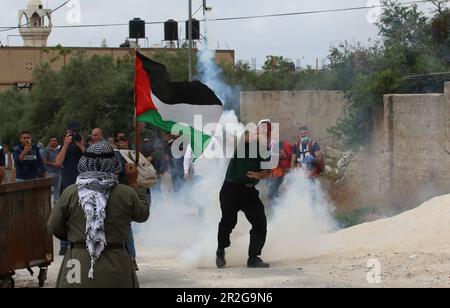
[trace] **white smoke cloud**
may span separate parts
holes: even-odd
[[[268,220],[268,231],[266,243],[262,257],[272,262],[314,256],[325,252],[329,247],[319,246],[323,242],[318,240],[323,235],[337,229],[337,225],[332,217],[333,207],[328,201],[320,183],[306,178],[302,170],[295,170],[287,176],[282,186],[279,200],[269,207],[266,194],[267,190],[265,181],[261,182],[258,187],[266,207],[266,213],[270,213]],[[181,262],[189,267],[213,267],[217,245],[216,239],[218,226],[220,219],[220,205],[218,197],[227,165],[223,162],[202,161],[207,178],[194,187],[193,195],[203,196],[202,200],[206,197],[207,208],[205,208],[201,227],[202,231],[200,236],[192,246],[182,252]],[[249,233],[251,226],[241,211],[238,219],[238,223],[231,236],[231,247],[226,250],[227,265],[232,266],[242,266],[246,261],[249,242]]]
[[[171,257],[177,257],[181,265],[191,268],[196,267],[214,267],[218,225],[221,217],[219,195],[229,160],[221,158],[209,159],[200,157],[194,164],[195,180],[187,184],[182,191],[176,194],[171,192],[167,187],[170,183],[163,184],[162,193],[154,193],[150,221],[143,226],[137,234],[138,244],[138,259],[140,249],[159,256],[166,254]],[[280,197],[271,211],[265,197],[266,182],[262,181],[258,188],[266,207],[266,212],[272,212],[269,218],[267,240],[262,257],[271,262],[292,259],[320,254],[328,247],[316,247],[316,238],[336,228],[331,215],[332,208],[318,182],[313,182],[305,177],[301,171],[294,171],[287,176],[281,188]],[[228,266],[242,266],[246,262],[249,240],[249,231],[251,227],[244,215],[239,213],[238,223],[231,236],[232,246],[226,250]],[[244,127],[238,120],[233,111],[224,112],[220,124],[225,128],[225,123],[237,125],[238,135],[242,133]],[[218,144],[223,144],[223,138],[235,138],[229,135],[222,136],[222,132],[217,132],[216,136]]]
[[[265,253],[271,260],[284,260],[317,255],[323,253],[328,247],[319,246],[318,238],[325,234],[338,229],[338,225],[333,218],[333,212],[334,208],[327,198],[327,196],[319,181],[313,181],[305,177],[304,170],[296,170],[291,171],[286,177],[281,189],[280,197],[275,206],[274,214],[270,222],[268,229],[267,248]]]
[[[194,165],[195,180],[184,186],[181,192],[173,193],[167,188],[171,184],[163,183],[162,193],[154,193],[150,220],[136,236],[139,244],[137,253],[139,259],[139,248],[158,255],[165,253],[172,257],[178,257],[180,264],[190,268],[195,267],[214,267],[218,226],[221,216],[219,194],[226,172],[229,160],[222,158],[209,159],[205,157],[227,157],[223,155],[205,155],[196,161]],[[262,257],[270,261],[278,261],[312,255],[322,252],[324,247],[315,246],[315,238],[335,228],[331,215],[331,207],[318,183],[305,178],[301,172],[290,172],[281,188],[280,198],[273,207],[273,211],[269,211],[269,203],[265,202],[267,212],[272,212],[268,224],[268,236]],[[233,89],[220,78],[221,72],[214,60],[214,54],[205,47],[199,53],[198,70],[199,74],[197,78],[213,89],[220,99],[225,102],[233,98]],[[238,223],[231,236],[231,247],[226,250],[227,266],[245,264],[248,250],[250,225],[241,212],[238,218]],[[234,125],[234,130],[216,131],[215,139],[206,151],[217,150],[210,147],[214,144],[224,145],[223,149],[229,153],[233,151],[231,140],[242,135],[244,128],[233,111],[225,111],[219,123],[223,129]],[[262,181],[259,186],[263,202],[265,200],[266,182]]]

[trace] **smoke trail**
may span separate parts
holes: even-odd
[[[239,89],[233,88],[224,82],[222,78],[222,69],[216,64],[215,59],[215,51],[207,50],[204,46],[198,53],[197,70],[198,74],[197,78],[202,82],[209,86],[218,96],[223,103],[226,110],[233,109],[239,104]]]
[[[210,37],[214,35],[212,28],[208,28],[207,18],[204,23],[205,27],[205,41],[202,45],[197,54],[198,59],[197,66],[197,74],[196,78],[207,85],[218,95],[219,99],[223,102],[225,110],[234,110],[239,113],[240,87],[232,87],[225,82],[222,77],[223,70],[217,65],[215,60],[216,54],[215,50],[209,48],[209,42],[211,41],[206,39],[209,34]],[[207,33],[207,29],[210,31]]]

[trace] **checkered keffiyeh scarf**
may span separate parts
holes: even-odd
[[[86,218],[86,246],[91,258],[91,265],[88,276],[92,280],[94,277],[94,265],[107,245],[104,226],[104,222],[106,215],[106,207],[111,189],[118,183],[118,175],[121,169],[121,165],[119,161],[115,156],[113,148],[106,142],[99,142],[88,147],[79,162],[78,169],[80,174],[77,178],[76,182],[78,190],[79,201]]]

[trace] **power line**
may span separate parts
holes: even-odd
[[[331,9],[325,10],[305,11],[301,12],[283,13],[273,14],[259,15],[232,17],[209,19],[207,20],[211,21],[217,21],[238,20],[253,19],[260,18],[279,17],[299,15],[305,15],[323,13],[325,13],[351,11],[361,10],[386,7],[387,5],[382,4],[378,5],[368,6],[353,7],[349,8]],[[431,2],[431,0],[424,0],[420,1],[412,1],[408,2],[400,3],[400,5],[406,5],[419,4],[424,3]]]
[[[32,21],[29,22],[25,24],[14,27],[0,27],[1,28],[5,30],[0,30],[0,33],[12,30],[22,28],[20,27],[25,27],[32,23]],[[72,0],[68,0],[62,4],[49,12],[49,14],[51,14],[56,11],[63,7],[64,6]]]
[[[201,6],[191,15],[194,16],[195,16],[200,9],[202,9],[203,5],[199,5]]]
[[[400,78],[406,79],[410,79],[424,77],[433,76],[450,75],[450,71],[446,72],[440,72],[424,74],[419,74],[403,76]]]
[[[333,9],[324,10],[304,11],[300,12],[280,13],[275,14],[255,15],[232,17],[226,17],[220,18],[208,19],[208,21],[218,21],[241,20],[264,18],[281,17],[300,15],[307,15],[324,13],[341,12],[363,10],[377,8],[382,8],[388,5],[380,4],[382,5],[364,6],[347,8]],[[51,27],[56,28],[80,28],[103,27],[128,26],[130,23],[113,23],[109,24],[95,24],[73,25],[59,25],[61,26],[54,25]],[[421,1],[413,1],[400,3],[400,5],[407,5],[428,3],[432,0],[423,0]],[[164,24],[165,21],[155,21],[153,22],[146,22],[147,25]],[[0,32],[7,31],[19,28],[20,27],[0,27],[0,29],[7,29],[5,30],[1,30]],[[65,3],[61,6],[64,6],[70,0]],[[177,21],[179,22],[185,22],[184,21]],[[205,21],[204,19],[199,21]]]

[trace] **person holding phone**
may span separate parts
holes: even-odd
[[[27,131],[24,131],[19,134],[20,144],[13,153],[13,157],[16,168],[16,181],[20,182],[46,177],[47,175],[47,171],[43,162],[39,149],[36,145],[32,145],[32,138],[31,133]]]

